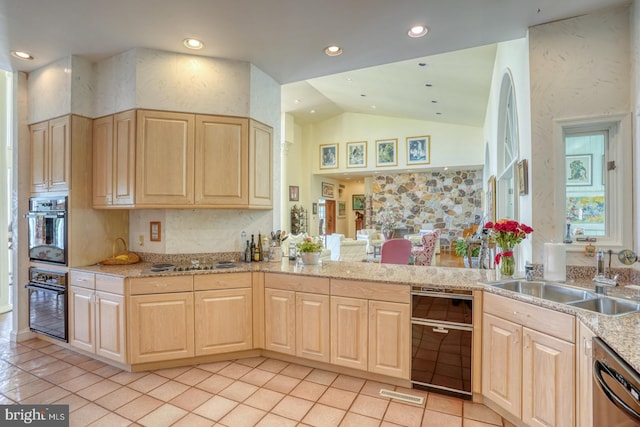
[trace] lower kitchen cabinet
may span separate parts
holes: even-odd
[[[253,345],[252,336],[252,288],[199,291],[194,293],[195,311],[195,352],[196,356],[246,350],[252,349]]]
[[[295,355],[296,350],[295,341],[295,292],[287,290],[265,288],[265,349],[277,352],[291,355]]]
[[[484,396],[530,426],[575,426],[575,317],[566,314],[487,293],[484,298],[482,391]]]
[[[576,361],[576,370],[577,376],[576,383],[577,387],[576,398],[577,399],[576,406],[577,410],[576,425],[582,427],[592,427],[593,423],[593,372],[592,339],[596,336],[590,329],[581,322],[577,322]]]
[[[330,313],[329,300],[329,296],[302,292],[296,292],[296,355],[303,358],[315,360],[323,362],[330,362],[330,336],[329,319]]]
[[[337,297],[331,296],[331,363],[338,365],[356,369],[367,370],[368,362],[368,305],[367,300],[357,298],[341,297]]]
[[[382,301],[369,301],[369,355],[368,370],[375,373],[402,378],[410,378],[410,363],[411,329],[406,325],[410,325],[410,309],[409,304],[405,304]]]
[[[156,294],[134,295],[129,298],[129,323],[130,327],[129,344],[132,364],[170,360],[193,357],[195,353],[194,334],[194,313],[193,292],[177,292]]]
[[[74,347],[120,363],[126,363],[125,305],[124,290],[124,279],[112,276],[89,273],[71,271],[70,276],[69,311],[69,344]]]

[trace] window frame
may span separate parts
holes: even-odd
[[[589,132],[607,130],[608,134],[607,161],[616,161],[616,169],[607,173],[605,193],[606,219],[605,228],[607,232],[607,236],[597,236],[597,242],[577,242],[574,238],[572,244],[567,245],[567,252],[581,252],[588,243],[603,249],[618,251],[624,248],[631,248],[633,244],[632,222],[633,216],[633,197],[624,197],[624,187],[632,188],[632,159],[631,121],[630,114],[611,114],[613,115],[554,120],[555,172],[555,182],[560,183],[555,192],[555,235],[558,240],[562,241],[566,232],[566,199],[565,138],[566,133]]]

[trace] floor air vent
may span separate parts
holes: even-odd
[[[385,389],[380,389],[379,394],[382,396],[402,401],[413,404],[421,405],[424,404],[424,397],[407,394],[393,391]]]

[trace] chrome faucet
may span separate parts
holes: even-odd
[[[607,288],[612,288],[617,286],[618,278],[618,273],[611,278],[611,266],[610,268],[612,251],[608,250],[609,260],[609,264],[608,271],[605,271],[604,264],[604,252],[602,249],[598,249],[596,253],[596,273],[593,279],[595,286],[595,293],[600,294],[607,295]]]

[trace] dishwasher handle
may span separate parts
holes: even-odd
[[[611,402],[617,407],[631,417],[640,423],[640,414],[632,408],[611,390],[604,380],[603,376],[603,372],[605,373],[617,381],[616,377],[610,368],[604,364],[599,360],[594,361],[593,375],[602,391]]]

